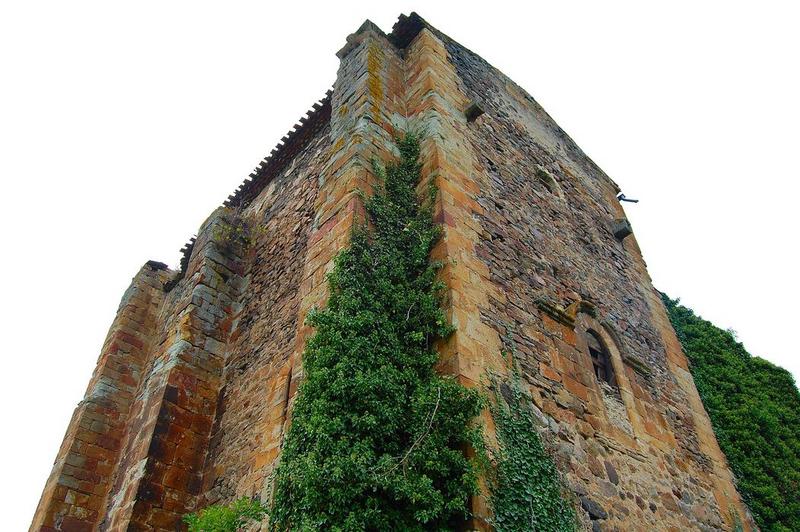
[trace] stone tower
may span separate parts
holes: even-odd
[[[441,274],[447,286],[446,310],[457,330],[440,348],[440,369],[470,386],[482,386],[487,371],[507,372],[502,354],[510,340],[542,421],[544,436],[575,498],[582,527],[606,530],[733,530],[738,515],[747,530],[753,528],[687,367],[687,362],[616,197],[619,190],[524,90],[476,55],[414,15],[400,17],[389,35],[366,21],[337,54],[341,62],[333,89],[310,110],[219,210],[212,214],[184,250],[179,272],[151,260],[142,267],[123,296],[85,396],[76,409],[33,519],[31,530],[175,530],[184,514],[209,504],[267,493],[302,372],[301,353],[310,331],[304,319],[309,309],[326,301],[325,275],[336,252],[347,244],[350,229],[372,177],[371,160],[393,158],[393,135],[407,129],[425,130],[422,146],[423,178],[435,180],[440,190],[436,215],[445,232],[434,253],[448,263]],[[491,531],[484,497],[470,502],[475,517],[463,527]]]

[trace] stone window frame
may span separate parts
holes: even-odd
[[[627,373],[623,354],[620,348],[616,333],[605,321],[602,322],[580,309],[575,316],[575,328],[577,339],[577,346],[580,352],[584,354],[588,364],[592,363],[586,336],[590,331],[594,332],[601,345],[605,347],[613,373],[615,381],[615,390],[618,394],[625,408],[633,433],[633,437],[638,440],[638,436],[644,433],[643,424],[635,403],[635,399],[631,383]],[[602,388],[603,384],[595,377],[596,392],[602,397],[603,392]]]
[[[616,375],[613,367],[611,363],[611,358],[607,347],[600,337],[600,333],[592,329],[588,329],[585,334],[585,337],[595,376],[598,380],[606,383],[617,389]]]

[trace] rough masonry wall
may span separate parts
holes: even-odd
[[[294,350],[300,297],[300,290],[308,238],[313,225],[314,209],[321,173],[328,158],[330,147],[329,128],[326,127],[287,168],[281,172],[241,215],[250,229],[250,242],[241,307],[225,351],[224,387],[220,393],[210,448],[205,471],[202,506],[243,496],[263,495],[282,440],[288,404],[291,368],[289,360]]]
[[[75,410],[32,522],[31,530],[59,530],[90,531],[104,514],[104,503],[111,487],[115,468],[118,461],[128,416],[143,373],[156,325],[156,316],[164,298],[162,287],[170,275],[163,264],[148,262],[137,274],[123,296],[115,319],[106,338],[84,398]]]
[[[632,236],[623,243],[612,234],[612,222],[624,215],[615,200],[616,186],[581,152],[529,95],[476,55],[444,37],[450,58],[470,99],[479,102],[485,113],[468,128],[468,138],[479,163],[479,192],[472,197],[484,208],[479,218],[482,232],[477,254],[490,270],[492,283],[504,293],[481,309],[481,318],[502,336],[507,350],[513,349],[550,433],[549,440],[560,466],[588,514],[604,530],[629,530],[632,522],[651,530],[718,529],[732,527],[731,510],[748,520],[725,465],[714,452],[713,434],[697,430],[704,415],[672,372],[663,336],[672,333],[651,309],[654,291]],[[586,330],[596,330],[610,350],[618,388],[597,382],[586,343]]]

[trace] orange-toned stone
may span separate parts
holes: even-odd
[[[539,366],[541,374],[552,381],[559,382],[562,380],[561,375],[552,368],[544,363],[540,363]]]

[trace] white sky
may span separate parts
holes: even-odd
[[[338,64],[334,54],[366,17],[388,32],[399,13],[415,10],[441,30],[478,53],[528,90],[575,140],[639,204],[626,207],[656,285],[722,327],[733,327],[750,351],[800,374],[797,343],[798,283],[797,221],[798,163],[800,12],[797,2],[625,2],[477,2],[257,2],[91,2],[27,1],[4,2],[0,7],[0,151],[3,303],[0,308],[4,371],[1,449],[4,481],[0,485],[4,530],[26,530],[74,407],[81,398],[122,293],[139,267],[149,258],[177,265],[180,247],[295,122],[332,85]]]

